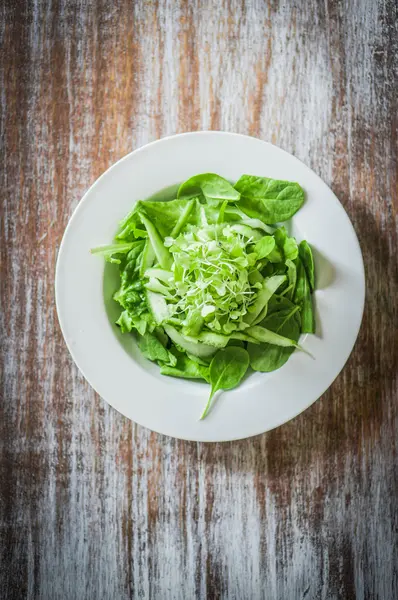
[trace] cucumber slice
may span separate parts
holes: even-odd
[[[162,294],[147,290],[146,294],[147,296],[148,306],[156,324],[160,325],[169,318],[169,311],[168,306]]]
[[[173,272],[158,268],[150,268],[145,271],[144,276],[148,278],[155,278],[164,283],[169,284],[173,279]]]
[[[164,328],[167,334],[174,343],[182,348],[187,352],[195,356],[201,357],[205,357],[213,355],[218,349],[214,347],[200,342],[195,342],[189,341],[174,328],[170,325],[165,325]]]
[[[169,292],[168,288],[157,279],[153,278],[152,278],[145,284],[145,288],[150,291],[161,294],[166,298],[172,300],[172,296]]]
[[[215,333],[208,331],[204,331],[199,334],[198,338],[200,342],[205,343],[216,348],[224,348],[228,344],[230,337],[225,335]]]

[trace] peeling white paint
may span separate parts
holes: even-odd
[[[397,240],[395,155],[392,121],[395,116],[393,83],[397,74],[397,8],[389,1],[293,2],[222,1],[171,2],[72,3],[62,0],[59,4],[34,2],[25,15],[3,9],[0,31],[7,53],[0,70],[1,142],[6,167],[1,173],[5,198],[0,223],[6,279],[2,280],[0,322],[4,367],[0,375],[3,394],[0,425],[5,481],[0,497],[4,526],[14,544],[0,546],[0,577],[3,596],[59,600],[151,598],[173,599],[208,598],[285,600],[356,597],[389,600],[398,596],[396,519],[397,465],[397,355],[394,336]],[[332,390],[306,413],[276,431],[254,439],[231,444],[192,444],[158,436],[129,422],[96,396],[71,362],[61,337],[54,310],[53,283],[56,250],[69,216],[88,186],[113,162],[131,150],[161,136],[196,128],[212,127],[256,135],[298,155],[339,192],[361,235],[371,292],[365,324],[356,351]]]

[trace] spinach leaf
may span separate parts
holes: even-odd
[[[237,191],[241,193],[241,199],[239,204],[239,208],[250,217],[258,218],[267,224],[271,224],[287,220],[297,212],[304,202],[304,191],[298,183],[248,175],[243,175],[234,186]]]
[[[274,237],[267,235],[269,236],[263,236],[260,240],[256,242],[254,249],[257,255],[258,260],[265,258],[272,252],[275,246],[275,241]]]
[[[190,198],[198,195],[198,192],[201,192],[208,203],[218,203],[226,200],[229,202],[237,202],[240,198],[240,193],[225,179],[214,173],[205,173],[194,176],[181,184],[177,194],[177,198],[186,197]]]
[[[228,347],[232,347],[230,346],[236,347],[245,348],[245,342],[239,339],[230,339],[230,340],[228,343]]]
[[[296,309],[296,305],[290,300],[286,296],[275,295],[270,299],[268,307],[267,317],[277,312],[282,311],[290,312]],[[300,321],[299,311],[295,313],[299,323]]]
[[[279,227],[274,233],[274,237],[277,245],[280,250],[284,260],[295,260],[298,255],[298,245],[294,237],[289,237],[285,227]]]
[[[210,366],[210,374],[211,392],[207,403],[201,415],[200,419],[204,419],[208,413],[214,394],[219,390],[228,390],[232,389],[238,385],[244,376],[249,366],[249,355],[245,349],[234,346],[230,346],[218,351],[212,360]]]
[[[301,310],[301,333],[315,333],[315,320],[312,302],[310,285],[308,279],[304,265],[300,257],[297,258],[297,278],[296,287],[293,298],[293,302],[297,305],[299,305]]]
[[[150,360],[173,367],[177,364],[177,358],[172,353],[167,350],[156,336],[148,332],[143,335],[137,337],[137,343],[143,355]]]
[[[210,383],[209,368],[208,366],[200,364],[196,361],[194,361],[186,356],[185,354],[175,351],[177,358],[176,365],[174,366],[163,365],[160,369],[161,374],[180,378],[195,379],[202,379]]]
[[[292,261],[296,259],[298,255],[298,246],[296,241],[295,238],[287,236],[285,240],[283,248],[284,256],[285,260],[290,260]]]
[[[267,257],[270,262],[274,264],[283,263],[283,256],[281,251],[276,245],[272,251],[271,251]]]
[[[280,368],[285,364],[295,349],[293,346],[287,347],[278,346],[267,343],[264,343],[260,346],[249,344],[247,349],[250,357],[250,365],[253,370],[263,372],[270,372]],[[300,327],[296,309],[292,303],[288,303],[294,307],[283,308],[267,315],[262,324],[267,329],[292,340],[298,342],[300,334]],[[283,302],[278,302],[279,306],[286,303],[286,298],[282,298]]]
[[[311,248],[307,241],[303,240],[299,245],[299,253],[300,257],[305,269],[309,283],[311,291],[312,293],[315,288],[315,272],[313,256]]]

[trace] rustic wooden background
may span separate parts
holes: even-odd
[[[145,598],[161,599],[311,600],[348,598],[391,600],[398,598],[398,438],[397,249],[398,9],[395,0],[190,1],[100,0],[1,0],[1,60],[1,347],[2,351],[0,437],[0,597],[5,599],[86,600]],[[96,396],[78,372],[63,343],[54,306],[54,266],[65,225],[85,190],[109,165],[133,149],[167,134],[200,129],[221,129],[254,135],[283,147],[312,167],[336,192],[353,221],[363,249],[367,278],[367,303],[360,338],[344,371],[324,396],[301,416],[272,432],[238,443],[212,444],[188,443],[158,435],[129,422]]]

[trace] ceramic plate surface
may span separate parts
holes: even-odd
[[[117,410],[136,422],[157,432],[184,439],[204,441],[223,441],[243,438],[267,431],[293,418],[314,402],[331,384],[346,363],[357,337],[363,313],[365,286],[363,262],[357,238],[348,216],[334,194],[316,174],[297,159],[279,148],[254,138],[221,132],[196,132],[165,138],[132,152],[105,172],[86,193],[76,209],[65,232],[59,252],[56,273],[56,300],[59,320],[66,343],[77,366],[94,389]],[[302,337],[301,342],[314,358],[296,350],[282,369],[268,374],[252,373],[237,389],[221,394],[205,421],[197,421],[209,394],[209,385],[161,376],[158,367],[141,357],[131,335],[122,335],[113,323],[119,311],[111,296],[117,285],[117,269],[90,253],[90,248],[111,242],[119,222],[139,199],[145,199],[201,172],[215,172],[234,182],[244,173],[300,182],[306,193],[306,202],[292,220],[291,232],[300,240],[306,238],[314,250],[318,288],[315,293],[317,334]]]

